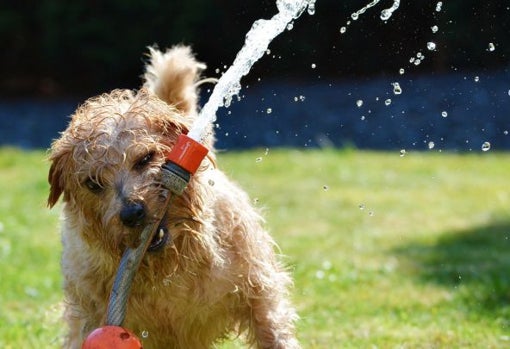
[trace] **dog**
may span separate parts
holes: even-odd
[[[180,45],[163,51],[150,47],[142,86],[138,91],[118,89],[87,100],[75,111],[68,126],[52,144],[49,154],[50,169],[48,177],[50,185],[48,204],[51,209],[63,197],[61,228],[63,285],[65,300],[64,318],[69,328],[64,343],[64,348],[79,349],[90,331],[104,325],[110,292],[124,249],[135,246],[143,229],[162,205],[168,192],[161,184],[161,167],[180,134],[188,133],[197,116],[200,75],[206,66],[197,60],[189,47]],[[263,219],[244,191],[217,168],[213,146],[214,138],[212,128],[203,143],[210,151],[190,181],[183,194],[174,198],[164,216],[135,276],[128,301],[126,317],[123,326],[140,336],[144,348],[210,348],[223,341],[237,337],[243,338],[251,348],[300,348],[295,333],[296,312],[289,299],[292,280],[276,251],[276,244],[264,227]]]

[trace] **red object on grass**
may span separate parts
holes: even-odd
[[[90,333],[82,345],[82,349],[144,349],[139,339],[130,331],[119,326],[105,326],[96,329]]]
[[[166,159],[173,162],[193,175],[196,172],[202,161],[207,154],[208,153],[208,149],[198,142],[184,134],[180,134],[175,145],[168,155]]]

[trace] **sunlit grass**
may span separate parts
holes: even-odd
[[[489,152],[465,155],[442,153],[407,153],[402,158],[398,152],[385,153],[326,150],[261,150],[220,154],[219,164],[250,193],[256,205],[264,209],[268,227],[278,242],[295,278],[294,300],[301,316],[298,326],[299,337],[304,348],[504,348],[510,346],[510,199],[510,154]],[[50,211],[44,206],[48,189],[46,182],[48,166],[42,151],[26,152],[4,148],[0,153],[0,180],[3,189],[0,198],[0,348],[56,348],[62,336],[62,325],[59,319],[61,301],[59,259],[58,209]],[[237,344],[224,344],[224,348],[238,347]]]

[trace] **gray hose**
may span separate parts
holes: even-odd
[[[127,305],[127,301],[134,276],[149,245],[152,237],[159,224],[159,220],[158,220],[146,226],[142,232],[140,238],[141,241],[137,248],[127,248],[123,255],[119,265],[110,296],[110,299],[108,307],[106,324],[108,325],[121,326],[125,317]]]
[[[139,246],[135,248],[127,248],[123,254],[117,272],[112,289],[108,306],[106,325],[121,326],[125,318],[127,306],[127,301],[134,276],[146,251],[150,244],[152,238],[157,229],[175,194],[178,195],[182,194],[190,179],[190,174],[179,166],[170,162],[168,162],[162,166],[161,181],[164,187],[170,191],[165,203],[156,217],[158,218],[146,226],[141,233]]]

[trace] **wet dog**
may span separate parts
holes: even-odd
[[[49,158],[51,162],[49,174],[50,190],[48,203],[51,208],[63,196],[62,239],[63,246],[62,267],[64,277],[65,317],[69,329],[64,347],[78,349],[90,331],[104,324],[110,291],[123,251],[128,247],[136,246],[140,233],[164,201],[168,193],[161,183],[161,167],[180,134],[188,132],[197,114],[197,87],[204,65],[196,60],[188,47],[177,46],[164,52],[151,48],[142,88],[138,91],[118,90],[89,99],[76,110],[68,127],[52,145]],[[275,253],[275,243],[263,227],[263,220],[244,191],[231,181],[216,167],[212,131],[204,143],[211,151],[191,180],[184,193],[173,200],[158,228],[133,282],[124,325],[142,338],[144,348],[211,348],[216,343],[233,336],[242,335],[249,345],[259,348],[300,348],[295,336],[296,313],[288,299],[288,290],[292,280]]]

